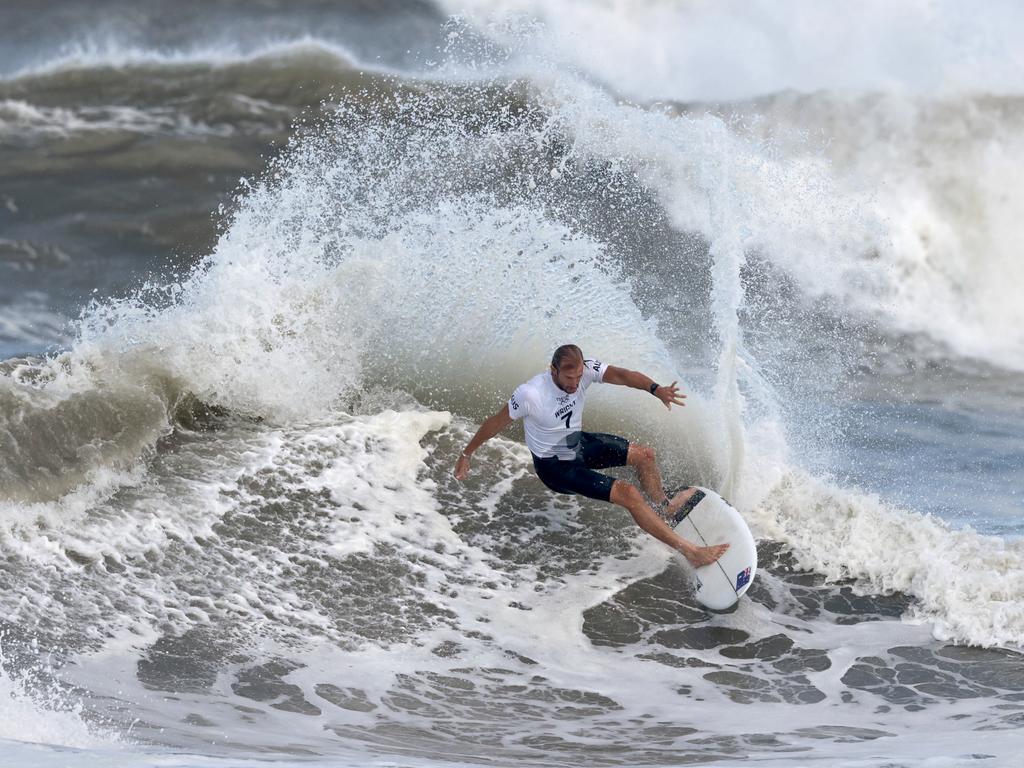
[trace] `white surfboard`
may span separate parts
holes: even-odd
[[[696,600],[712,610],[722,610],[731,607],[747,591],[755,576],[757,565],[756,545],[750,530],[738,512],[715,492],[704,488],[699,488],[676,514],[670,524],[680,536],[699,546],[708,546],[723,543],[731,544],[725,554],[713,564],[696,568],[697,585]]]

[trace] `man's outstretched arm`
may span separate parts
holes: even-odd
[[[676,387],[677,382],[673,381],[671,385],[656,385],[653,379],[639,372],[609,365],[604,374],[603,379],[604,383],[621,385],[651,392],[669,409],[674,405],[685,406],[685,395]]]
[[[455,478],[461,481],[467,477],[470,469],[470,457],[482,444],[499,433],[509,425],[513,420],[508,410],[508,406],[506,403],[499,411],[483,422],[458,459],[454,472]]]

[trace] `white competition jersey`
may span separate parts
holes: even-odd
[[[553,381],[550,370],[538,374],[517,388],[508,402],[508,412],[513,419],[525,418],[524,422],[526,442],[532,453],[539,458],[557,457],[568,461],[576,457],[575,447],[579,442],[586,391],[591,383],[602,383],[607,366],[597,360],[585,359],[583,374],[576,392],[571,394],[563,391]]]

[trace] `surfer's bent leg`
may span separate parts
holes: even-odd
[[[649,498],[656,513],[664,519],[670,520],[674,515],[697,490],[691,487],[681,488],[671,499],[666,493],[662,483],[662,479],[656,461],[656,454],[653,448],[635,443],[631,443],[628,450],[628,464],[636,469],[642,488]]]
[[[655,450],[651,447],[635,443],[631,443],[628,448],[627,463],[636,470],[641,487],[653,504],[658,505],[666,505],[668,500],[662,484],[661,476],[656,461]]]
[[[638,489],[627,481],[615,480],[611,492],[610,501],[627,509],[639,527],[655,538],[683,554],[691,564],[696,567],[712,563],[724,553],[729,545],[719,545],[708,547],[698,547],[682,538],[660,517],[649,506]]]
[[[694,567],[714,562],[726,549],[727,545],[712,547],[698,547],[678,536],[650,506],[637,487],[630,483],[607,476],[585,465],[581,459],[563,461],[556,458],[539,458],[534,456],[534,465],[538,476],[546,486],[557,493],[581,495],[603,501],[609,501],[628,510],[636,522],[643,530],[684,555]]]

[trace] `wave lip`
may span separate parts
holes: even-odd
[[[68,355],[41,361],[8,361],[0,381],[0,453],[5,457],[0,469],[0,484],[4,501],[22,504],[53,501],[89,482],[99,473],[131,468],[168,428],[168,408],[173,399],[167,386],[163,391],[139,371],[92,373],[89,365]]]
[[[337,70],[364,69],[371,71],[389,71],[359,61],[353,52],[338,43],[309,35],[299,38],[266,43],[256,46],[223,45],[164,50],[156,48],[112,44],[81,44],[67,47],[46,60],[19,68],[5,75],[0,82],[7,82],[58,75],[67,73],[112,70],[158,70],[169,71],[193,68],[212,69],[236,67],[258,64],[266,66],[279,66],[297,62],[312,61],[328,63]]]
[[[347,50],[323,40],[311,39],[276,44],[235,54],[219,49],[163,53],[149,49],[104,51],[68,55],[0,79],[0,136],[16,147],[33,147],[42,140],[56,140],[90,134],[163,134],[178,138],[218,139],[271,131],[285,140],[293,119],[301,110],[317,106],[335,96],[337,91],[357,91],[394,74],[385,67],[359,65]],[[62,157],[76,154],[62,146],[52,151]],[[27,161],[14,155],[10,163],[16,167]]]

